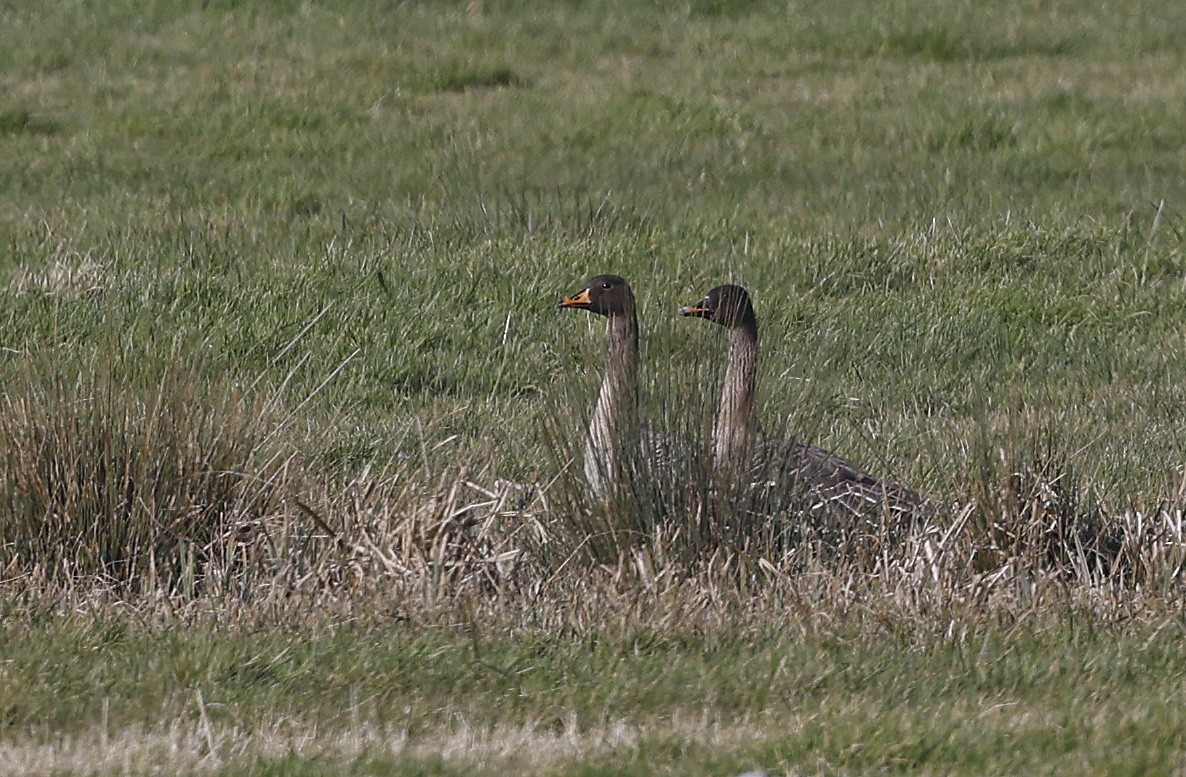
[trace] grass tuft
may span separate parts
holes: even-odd
[[[278,491],[265,452],[266,427],[257,408],[233,393],[211,386],[199,372],[181,368],[167,369],[152,378],[94,360],[78,372],[48,369],[26,372],[23,381],[10,386],[0,405],[0,434],[6,442],[0,472],[4,500],[0,504],[1,564],[11,572],[62,587],[92,581],[132,593],[195,591],[215,564],[234,563],[222,553],[228,539],[268,513]]]
[[[493,65],[458,65],[453,67],[443,68],[434,74],[433,87],[436,91],[451,92],[464,92],[477,89],[498,89],[531,87],[530,80],[519,76],[510,67]]]
[[[14,135],[47,136],[57,135],[63,131],[62,125],[55,120],[35,114],[26,109],[0,109],[0,135]]]

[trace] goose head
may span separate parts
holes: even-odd
[[[633,294],[628,283],[621,276],[606,274],[592,278],[585,289],[560,301],[558,307],[570,309],[584,309],[593,313],[611,317],[633,313],[635,303]]]
[[[737,285],[728,284],[715,287],[698,303],[680,308],[679,312],[682,316],[703,318],[728,328],[756,325],[756,318],[749,295],[745,289]]]

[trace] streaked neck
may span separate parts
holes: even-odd
[[[729,330],[729,345],[723,387],[714,432],[714,462],[719,471],[738,472],[743,470],[750,456],[757,438],[757,425],[754,409],[755,405],[758,338],[756,322],[746,322]]]
[[[609,316],[610,339],[605,374],[591,421],[585,453],[585,473],[593,491],[600,496],[606,496],[632,471],[633,459],[639,447],[637,381],[638,359],[638,330],[636,314],[632,312]]]

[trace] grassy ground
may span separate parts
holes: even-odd
[[[704,0],[682,4],[550,3],[206,3],[159,3],[0,3],[0,477],[0,570],[7,612],[0,633],[0,740],[14,771],[146,772],[175,758],[187,770],[233,773],[701,773],[842,771],[1167,773],[1183,768],[1180,582],[1186,286],[1182,209],[1186,187],[1186,11],[1175,4],[869,2],[845,7]],[[633,281],[644,329],[643,401],[654,425],[701,434],[714,402],[723,344],[711,328],[673,314],[724,279],[749,287],[763,325],[762,416],[931,495],[939,507],[933,533],[900,551],[874,546],[843,560],[680,551],[687,537],[657,535],[599,567],[567,555],[582,497],[564,456],[590,411],[605,335],[595,321],[553,310],[554,300],[606,270]],[[1078,544],[1084,526],[1123,527],[1122,563],[1101,570]]]
[[[706,638],[668,630],[557,636],[496,634],[470,640],[448,628],[354,627],[331,633],[229,632],[216,627],[142,632],[119,622],[72,626],[6,627],[5,717],[33,721],[5,751],[3,774],[167,768],[231,773],[486,774],[736,773],[759,765],[777,774],[890,771],[969,775],[1040,770],[1062,773],[1137,774],[1170,773],[1182,766],[1182,624],[1172,619],[1158,623],[1130,623],[1098,633],[1082,624],[1022,625],[962,641],[936,638],[915,645],[904,635],[773,630],[741,627]],[[100,666],[77,659],[84,651],[108,656]]]

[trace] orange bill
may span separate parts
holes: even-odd
[[[592,302],[590,292],[587,288],[576,294],[565,298],[559,303],[559,307],[566,308],[581,308],[589,306]]]

